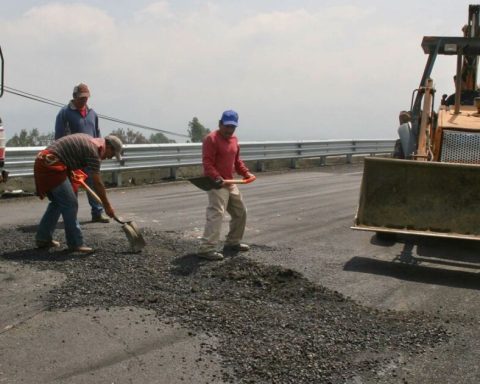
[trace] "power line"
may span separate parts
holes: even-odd
[[[62,107],[64,104],[35,95],[19,90],[10,87],[4,86],[6,92],[9,93],[19,96],[27,98],[32,100],[37,101],[59,107]]]
[[[10,87],[4,86],[5,91],[8,93],[46,104],[58,107],[62,107],[66,104],[49,99],[23,91]],[[102,119],[117,123],[131,126],[148,130],[150,130],[180,137],[189,138],[189,136],[187,135],[177,133],[148,126],[119,119],[100,114],[97,113],[99,118]]]

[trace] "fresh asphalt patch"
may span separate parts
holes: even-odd
[[[390,382],[398,376],[399,368],[406,361],[447,343],[453,335],[449,325],[450,319],[418,312],[381,311],[362,306],[336,292],[315,284],[296,271],[255,261],[257,255],[280,251],[274,248],[256,245],[246,254],[227,254],[225,260],[220,262],[202,261],[194,254],[195,240],[174,232],[160,232],[145,228],[142,233],[148,243],[141,253],[132,253],[120,228],[114,225],[90,224],[83,226],[86,244],[95,248],[95,253],[88,255],[75,255],[60,249],[42,250],[34,249],[34,227],[2,228],[3,251],[0,255],[2,263],[15,262],[27,265],[31,268],[63,274],[65,278],[42,295],[42,305],[49,310],[73,311],[85,307],[100,311],[118,307],[133,307],[154,312],[163,322],[179,324],[193,335],[202,334],[213,337],[219,342],[215,345],[203,343],[200,357],[215,354],[221,359],[223,381],[233,383],[337,383]],[[58,230],[57,236],[63,236],[63,230]]]

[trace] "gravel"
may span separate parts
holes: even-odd
[[[202,351],[206,354],[219,354],[224,368],[223,380],[228,383],[330,383],[391,382],[397,378],[398,368],[405,361],[448,341],[452,334],[448,326],[449,320],[418,312],[379,311],[360,305],[336,292],[312,283],[298,272],[273,265],[266,265],[255,261],[256,255],[280,251],[274,248],[253,245],[248,255],[228,254],[222,262],[201,261],[194,254],[194,241],[174,232],[156,232],[146,228],[143,233],[148,245],[141,253],[129,253],[124,233],[115,224],[107,225],[90,224],[83,226],[87,244],[98,250],[92,255],[75,255],[56,250],[45,251],[33,250],[34,227],[19,227],[11,229],[2,229],[3,251],[0,258],[32,265],[37,268],[59,271],[68,276],[64,283],[51,291],[44,299],[51,310],[66,310],[76,307],[92,307],[98,309],[132,306],[153,310],[164,322],[178,322],[193,332],[215,336],[221,341],[217,347],[205,344]],[[63,230],[59,230],[57,236],[63,236]]]

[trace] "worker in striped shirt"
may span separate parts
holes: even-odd
[[[50,201],[37,229],[36,238],[36,245],[40,248],[58,247],[60,243],[52,238],[57,223],[61,215],[64,222],[66,241],[69,250],[74,252],[89,253],[93,252],[92,248],[84,245],[83,237],[77,217],[78,207],[77,193],[79,184],[75,182],[74,173],[87,167],[91,170],[90,176],[93,182],[94,188],[101,200],[106,214],[110,217],[116,215],[108,199],[100,173],[100,165],[102,160],[116,157],[120,162],[122,150],[122,143],[120,139],[112,135],[101,138],[94,138],[86,134],[78,133],[60,138],[38,154],[34,166],[34,177],[38,196],[42,199],[47,196]]]

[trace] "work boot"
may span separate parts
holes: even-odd
[[[250,246],[247,244],[241,243],[237,243],[239,244],[225,244],[224,249],[224,251],[237,252],[245,252],[250,250]]]
[[[109,223],[110,221],[110,220],[105,214],[101,213],[101,214],[94,216],[92,216],[92,222],[103,223]]]
[[[60,242],[55,240],[36,240],[36,244],[37,248],[53,248],[58,247],[60,246]]]
[[[87,246],[83,246],[84,245],[80,246],[74,247],[69,247],[69,251],[75,253],[80,253],[87,254],[92,253],[94,252],[93,248]]]
[[[216,251],[207,251],[209,252],[198,253],[197,256],[203,259],[215,261],[219,261],[224,259],[224,256],[220,253]]]

